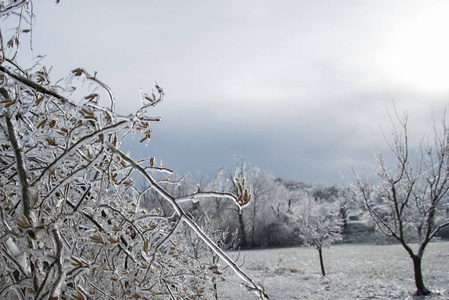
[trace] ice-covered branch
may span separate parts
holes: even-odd
[[[86,79],[90,80],[97,83],[98,84],[107,91],[108,94],[110,99],[111,105],[110,109],[112,113],[113,112],[115,111],[115,98],[113,93],[109,86],[108,86],[103,82],[96,77],[96,71],[94,75],[95,76],[90,75],[85,69],[81,68],[77,68],[72,71],[73,74],[78,77],[82,75],[83,73],[86,77]]]
[[[43,94],[48,95],[54,97],[59,100],[66,104],[70,105],[72,107],[76,107],[76,105],[68,99],[55,92],[44,87],[22,76],[16,74],[5,67],[0,65],[0,72],[2,72],[25,86]]]
[[[236,205],[239,205],[238,200],[238,198],[234,195],[230,193],[221,192],[207,191],[203,191],[189,195],[177,198],[176,199],[176,203],[181,203],[189,201],[195,202],[202,198],[206,198],[215,197],[219,198],[230,199],[234,201]]]
[[[152,252],[151,258],[148,264],[147,270],[144,277],[139,285],[143,285],[149,279],[148,275],[152,267],[156,257],[156,255],[160,248],[171,238],[173,234],[175,234],[177,230],[179,225],[181,224],[180,220],[178,220],[173,228],[171,228],[170,232],[160,241],[156,244]]]
[[[9,140],[14,152],[16,164],[17,172],[19,178],[19,182],[21,189],[21,198],[23,210],[23,214],[31,223],[30,213],[32,204],[31,199],[30,187],[28,181],[25,160],[23,156],[23,150],[19,143],[16,132],[17,126],[15,119],[10,116],[8,111],[5,111],[4,115],[7,127]]]
[[[124,126],[130,122],[129,120],[122,120],[122,121],[106,127],[100,130],[91,133],[82,137],[74,144],[63,153],[56,159],[51,162],[40,175],[31,185],[35,185],[59,163],[69,156],[73,154],[76,150],[85,145],[95,141],[100,138],[110,133],[113,133],[119,130]]]
[[[201,229],[183,210],[176,201],[176,198],[171,195],[160,186],[145,170],[142,166],[138,165],[135,161],[106,140],[105,143],[110,150],[127,162],[144,176],[155,190],[169,202],[183,222],[184,222],[221,258],[228,265],[229,265],[234,272],[247,283],[248,288],[252,289],[258,292],[260,296],[269,299],[263,288],[254,283],[254,281],[244,272],[240,268],[235,262],[226,255],[224,251],[217,246]]]
[[[61,291],[64,281],[66,275],[64,270],[63,259],[63,244],[60,232],[59,231],[55,224],[50,224],[49,229],[53,236],[56,251],[55,256],[55,260],[57,271],[57,277],[54,283],[50,293],[49,299],[59,299]]]
[[[16,9],[18,9],[29,3],[29,0],[23,0],[21,1],[14,1],[8,5],[3,7],[4,6],[0,6],[0,17]]]

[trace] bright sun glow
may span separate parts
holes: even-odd
[[[387,70],[389,74],[384,74],[396,81],[396,80],[412,87],[427,90],[432,90],[436,92],[441,92],[448,89],[449,77],[449,41],[447,38],[447,30],[449,27],[449,20],[447,17],[447,11],[449,11],[449,2],[445,8],[429,6],[421,11],[406,12],[397,19],[393,20],[393,24],[392,28],[388,28],[386,34],[386,48],[379,53],[381,65],[382,69]]]

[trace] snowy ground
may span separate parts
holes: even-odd
[[[400,245],[350,245],[344,244],[334,246],[324,251],[324,255],[327,277],[323,278],[320,274],[318,255],[316,250],[305,247],[277,249],[242,251],[238,261],[243,264],[242,268],[257,282],[262,283],[271,299],[413,299],[412,295],[415,289],[413,277],[413,269],[411,260]],[[441,299],[449,299],[449,242],[437,241],[429,245],[425,252],[423,262],[423,274],[426,286],[431,290],[439,295],[425,298],[430,300]],[[227,280],[219,285],[220,299],[258,299],[252,294],[248,294],[243,288],[239,287],[240,280],[234,275],[230,275]],[[237,253],[229,253],[234,258]]]

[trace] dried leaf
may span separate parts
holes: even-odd
[[[35,100],[35,104],[36,106],[40,105],[45,98],[46,97],[42,96],[40,97]]]
[[[239,191],[239,194],[243,194],[243,186],[239,183],[241,182],[237,182]]]
[[[73,70],[72,69],[72,73],[76,76],[81,76],[83,73],[84,72],[82,68],[77,68]]]
[[[105,245],[106,244],[101,233],[97,232],[95,233],[91,236],[90,237],[91,240],[96,243]]]
[[[68,133],[68,129],[64,127],[60,128],[59,129],[57,132],[59,134],[63,136],[64,136]]]
[[[23,229],[27,229],[32,227],[32,226],[29,221],[26,217],[25,215],[21,215],[18,219],[17,221],[17,225]]]
[[[72,265],[77,266],[81,265],[81,261],[77,258],[73,256],[71,256],[71,260],[72,258],[73,262],[71,262]]]
[[[87,298],[78,290],[76,290],[71,293],[71,299],[80,300],[84,300]]]
[[[154,99],[151,98],[146,95],[145,94],[144,99],[145,99],[151,102],[154,102]]]
[[[147,239],[149,238],[145,239],[144,243],[144,247],[143,247],[145,252],[148,253],[149,249],[149,239]]]
[[[1,101],[0,99],[0,103],[3,104],[4,104],[5,108],[7,108],[15,104],[16,102],[16,100],[8,99],[2,99]]]
[[[37,126],[38,130],[40,128],[44,128],[45,125],[48,119],[46,118],[40,122]]]
[[[121,242],[120,241],[118,238],[108,237],[108,241],[109,241],[114,244]]]
[[[48,137],[48,135],[45,139],[49,145],[53,146],[57,146],[56,139],[52,137]]]
[[[84,259],[75,257],[76,256],[71,256],[71,264],[76,267],[79,267],[88,268],[90,264],[86,261]]]
[[[98,120],[97,119],[94,115],[87,115],[83,117],[85,118],[84,119]]]
[[[95,93],[91,94],[87,96],[84,97],[84,99],[88,101],[92,101],[95,100],[95,99],[100,97],[100,95]]]
[[[49,125],[50,128],[54,128],[57,124],[57,121],[53,119],[53,120],[50,121],[48,125]]]

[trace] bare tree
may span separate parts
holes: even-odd
[[[412,259],[414,267],[414,275],[417,295],[427,295],[431,293],[426,287],[423,280],[421,264],[426,247],[442,228],[449,225],[448,215],[438,214],[437,209],[447,195],[449,187],[449,133],[447,121],[443,119],[441,131],[434,126],[434,136],[431,144],[423,145],[419,151],[413,152],[409,145],[409,134],[407,124],[408,115],[401,117],[396,114],[400,129],[397,129],[391,117],[393,125],[392,142],[387,141],[390,150],[393,155],[394,162],[389,164],[380,149],[374,170],[376,186],[372,184],[372,180],[367,176],[354,172],[356,180],[350,186],[356,197],[363,200],[378,229],[385,235],[398,241],[403,247]],[[419,242],[416,249],[412,244],[413,242]],[[377,199],[380,194],[381,202]]]
[[[343,223],[340,216],[338,204],[328,203],[326,202],[318,203],[312,196],[304,195],[297,204],[290,209],[289,213],[290,219],[298,225],[299,235],[306,245],[314,248],[318,251],[322,276],[326,276],[323,257],[323,248],[328,247],[333,243],[342,239],[341,231]]]
[[[246,189],[250,191],[251,201],[248,205],[247,209],[238,211],[241,245],[245,247],[252,247],[266,245],[267,241],[267,233],[266,229],[269,221],[268,217],[272,211],[270,205],[274,205],[277,201],[276,196],[278,187],[276,184],[272,175],[269,171],[263,170],[242,159],[240,162],[236,156],[234,156],[235,167],[234,174],[234,180],[229,180],[232,184],[230,191],[234,193],[242,193]]]
[[[136,161],[119,149],[126,136],[138,136],[143,143],[151,139],[151,124],[161,119],[149,116],[149,110],[163,100],[164,92],[158,84],[150,94],[141,93],[142,106],[135,114],[123,116],[115,111],[115,99],[111,89],[95,75],[81,68],[73,70],[67,82],[75,86],[80,81],[93,88],[79,103],[68,98],[70,87],[65,88],[52,84],[46,67],[22,69],[17,62],[21,36],[31,31],[23,25],[32,23],[32,1],[11,0],[0,3],[0,17],[17,18],[17,25],[6,38],[0,30],[1,51],[0,64],[0,216],[2,225],[0,235],[0,298],[37,299],[58,299],[63,298],[86,299],[147,298],[168,297],[207,298],[206,290],[207,276],[199,261],[193,261],[177,238],[181,224],[185,224],[240,277],[247,287],[262,297],[268,298],[267,294],[226,255],[184,211],[180,204],[185,201],[198,201],[207,197],[219,197],[233,201],[241,208],[249,202],[248,190],[238,194],[199,191],[182,197],[175,197],[164,186],[178,184],[162,175],[174,172],[157,164],[154,157]],[[164,212],[158,207],[144,209],[139,203],[149,191],[157,193],[172,209]],[[146,188],[139,189],[134,181],[138,175],[148,183]],[[100,98],[107,98],[108,106],[100,106]]]

